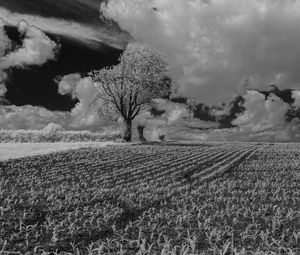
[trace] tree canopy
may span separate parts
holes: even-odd
[[[98,71],[93,71],[92,75],[97,91],[96,100],[102,100],[103,104],[100,110],[103,115],[107,117],[112,117],[116,114],[120,115],[124,120],[124,122],[131,126],[131,122],[153,99],[163,97],[169,95],[171,83],[166,81],[168,76],[168,64],[166,56],[157,49],[142,44],[134,43],[130,43],[120,57],[120,62],[118,65],[102,69]]]

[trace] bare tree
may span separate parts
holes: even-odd
[[[92,72],[92,77],[98,92],[96,96],[95,100],[102,100],[101,114],[107,117],[111,117],[117,114],[123,118],[124,124],[123,139],[126,141],[131,141],[132,133],[132,121],[153,99],[163,97],[170,94],[170,84],[163,81],[166,79],[168,71],[168,64],[165,55],[156,49],[137,43],[130,43],[122,54],[118,65]],[[139,127],[139,132],[143,132],[143,128]],[[144,139],[143,133],[139,138]]]

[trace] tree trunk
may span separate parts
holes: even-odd
[[[144,136],[144,130],[145,126],[141,125],[140,125],[136,128],[138,129],[139,139],[140,142],[146,142],[146,138]]]
[[[124,141],[129,142],[131,141],[132,133],[132,121],[130,120],[124,120],[124,128],[122,138]]]

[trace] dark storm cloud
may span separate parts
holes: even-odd
[[[118,22],[123,29],[129,32],[137,41],[149,43],[155,45],[167,54],[172,65],[172,69],[180,92],[188,97],[192,97],[205,103],[220,103],[231,100],[234,96],[246,93],[246,89],[253,89],[266,90],[270,84],[277,84],[280,89],[300,89],[299,65],[300,61],[300,48],[299,44],[300,36],[299,24],[300,20],[300,0],[277,1],[265,0],[212,0],[208,1],[198,0],[109,0],[107,5],[102,4],[102,11],[106,16]]]

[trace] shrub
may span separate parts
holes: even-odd
[[[0,142],[3,143],[15,142],[20,143],[28,142],[35,143],[39,142],[43,143],[48,142],[93,142],[110,141],[114,141],[121,137],[121,133],[117,130],[115,131],[100,133],[93,133],[89,131],[53,131],[55,128],[47,130],[52,130],[52,131],[38,130],[0,130]]]
[[[162,142],[166,140],[166,137],[163,133],[162,135],[158,135],[160,136],[158,137],[161,142],[162,140]]]

